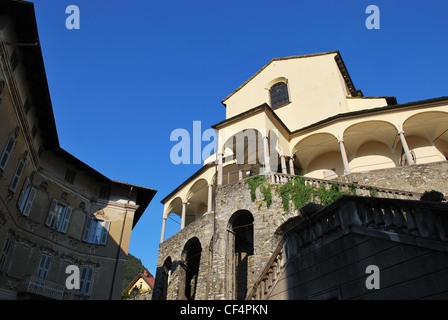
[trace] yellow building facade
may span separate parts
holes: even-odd
[[[204,215],[213,211],[214,187],[243,180],[252,175],[276,172],[289,175],[300,175],[312,179],[334,180],[354,173],[446,161],[448,156],[448,98],[444,97],[401,104],[397,104],[395,97],[364,97],[361,90],[355,88],[339,51],[273,59],[221,102],[226,107],[226,119],[212,127],[217,133],[217,151],[205,160],[203,167],[165,198],[161,243],[164,239],[166,220],[171,213],[178,214],[182,220],[181,229]]]
[[[155,194],[155,190],[111,180],[62,149],[59,144],[38,36],[33,4],[25,1],[3,1],[0,5],[1,36],[0,47],[0,163],[0,299],[119,299],[132,229],[138,221]]]

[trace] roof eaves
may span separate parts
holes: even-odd
[[[343,119],[349,117],[363,115],[368,115],[372,113],[392,111],[408,107],[415,107],[420,105],[422,106],[426,104],[429,108],[430,104],[442,102],[448,102],[448,96],[441,96],[443,97],[434,98],[423,100],[414,101],[401,104],[389,104],[385,106],[369,109],[367,109],[338,114],[301,128],[291,132],[291,135],[295,135],[307,130],[311,129],[320,125],[324,125],[332,121]]]

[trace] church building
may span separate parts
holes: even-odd
[[[394,263],[394,273],[401,273],[399,268],[412,258],[410,251],[421,250],[421,255],[436,259],[435,270],[416,272],[415,277],[425,279],[432,273],[440,277],[439,269],[447,266],[447,221],[438,214],[448,210],[445,201],[448,191],[448,96],[400,104],[394,97],[366,97],[356,88],[338,51],[273,59],[222,101],[226,111],[226,119],[211,127],[217,132],[216,152],[204,160],[204,166],[164,198],[163,222],[153,299],[231,299],[398,298],[409,289],[396,289],[373,296],[365,286],[365,259],[373,259],[376,253],[369,249],[400,250],[406,253]],[[325,250],[338,242],[346,249],[363,253],[350,256],[351,268],[362,261],[350,278],[336,273],[347,271],[349,267]],[[165,240],[166,220],[172,213],[181,217],[181,228],[177,234]],[[304,265],[312,261],[323,261],[327,258],[340,268],[319,274],[315,268],[306,269]],[[302,207],[294,207],[298,202],[297,193],[285,199],[285,191],[299,188],[299,184],[313,195]],[[446,295],[448,288],[431,287],[415,297]],[[324,195],[336,190],[341,197],[332,202],[324,202]],[[426,202],[429,190],[440,196],[437,202]],[[391,286],[405,288],[410,282],[404,276],[401,282]],[[326,278],[333,284],[328,288],[317,280]],[[351,217],[338,215],[342,207]],[[431,221],[433,228],[425,229],[422,225]],[[356,279],[363,284],[352,287]],[[423,208],[432,212],[425,216]],[[309,283],[314,290],[304,288]],[[402,231],[407,237],[397,236]]]

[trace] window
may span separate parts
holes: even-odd
[[[2,155],[0,159],[0,169],[4,171],[5,169],[12,152],[15,146],[16,142],[16,141],[15,137],[11,136],[10,136],[4,149]]]
[[[0,105],[1,105],[3,98],[2,96],[5,83],[3,80],[1,81],[0,82]]]
[[[6,242],[4,248],[0,257],[0,270],[2,270],[4,266],[5,262],[7,258],[8,253],[12,244],[12,241],[10,237],[9,236],[6,240]]]
[[[19,62],[19,58],[16,50],[15,50],[12,55],[10,59],[10,62],[13,70],[15,70]]]
[[[24,183],[22,187],[22,190],[20,194],[18,202],[17,202],[19,210],[24,216],[29,216],[37,191],[30,183],[28,178],[27,178]]]
[[[50,269],[51,263],[51,256],[44,254],[43,254],[40,260],[40,262],[37,271],[37,277],[41,278],[42,279],[46,279],[48,275]]]
[[[106,244],[111,222],[107,220],[98,220],[91,216],[87,218],[83,236],[83,241],[90,243],[106,245]]]
[[[93,281],[94,269],[93,267],[82,267],[81,272],[79,293],[85,295],[89,295],[91,290]]]
[[[30,99],[26,99],[24,106],[25,113],[28,114],[28,113],[31,108],[31,104],[29,100]]]
[[[68,232],[67,231],[71,216],[72,208],[61,203],[57,200],[53,198],[47,217],[46,221],[46,225],[52,229],[64,233]]]
[[[286,104],[290,102],[289,99],[287,84],[284,82],[278,82],[271,87],[269,91],[270,92],[271,106],[272,108],[276,108]]]
[[[21,176],[24,170],[25,166],[25,162],[22,160],[20,160],[18,164],[15,172],[10,184],[9,189],[11,192],[15,193],[16,190]]]
[[[40,146],[38,150],[38,156],[40,159],[42,155],[44,150],[42,146]]]
[[[100,190],[99,198],[105,200],[109,200],[111,191],[111,188],[108,186],[102,186]]]
[[[38,130],[37,126],[35,123],[32,128],[32,129],[31,133],[33,138],[35,138],[36,134],[37,136]]]
[[[68,183],[73,184],[74,182],[75,177],[76,175],[76,171],[72,170],[69,168],[68,167],[66,173],[65,177],[65,181],[70,182]]]

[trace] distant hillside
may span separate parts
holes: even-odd
[[[145,270],[146,270],[150,271],[142,264],[141,260],[129,253],[128,258],[125,269],[122,290],[126,289],[126,288],[130,283],[133,279],[134,280],[137,275]],[[153,276],[151,273],[149,274]]]

